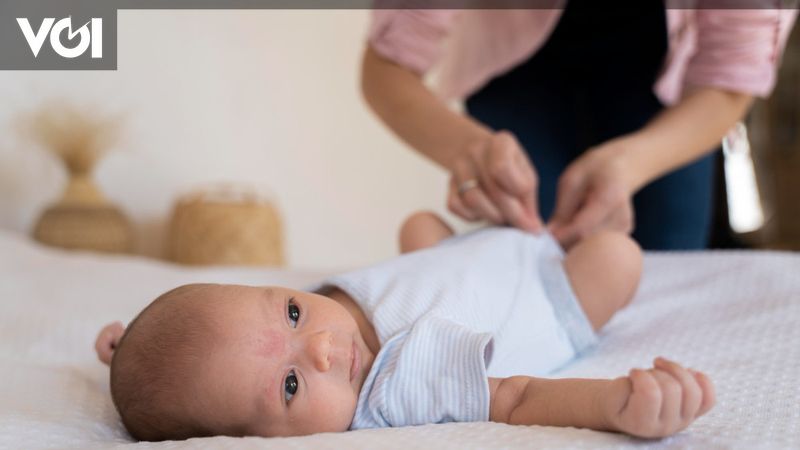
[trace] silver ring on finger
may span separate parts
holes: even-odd
[[[472,189],[479,187],[479,183],[477,179],[468,179],[458,185],[457,190],[459,195],[463,195],[466,192]]]

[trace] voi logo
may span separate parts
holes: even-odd
[[[65,58],[75,58],[83,54],[91,47],[91,58],[102,58],[103,49],[102,44],[102,18],[94,18],[73,32],[71,16],[55,22],[55,18],[45,18],[35,34],[28,18],[20,18],[16,19],[25,38],[35,58],[36,58],[49,34],[50,45],[57,54]],[[66,29],[68,33],[68,40],[72,41],[78,34],[81,40],[73,47],[67,47],[62,43],[61,36]],[[91,23],[91,31],[89,26]]]

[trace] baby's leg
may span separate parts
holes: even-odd
[[[608,231],[603,231],[589,236],[571,247],[564,260],[564,266],[572,287],[593,327],[598,330],[620,309],[628,303],[636,291],[641,273],[642,261],[641,251],[637,243],[625,234]]]
[[[442,240],[453,235],[453,231],[436,213],[425,211],[414,213],[405,220],[400,230],[399,241],[401,253],[405,253],[433,246]]]

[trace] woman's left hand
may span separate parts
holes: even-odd
[[[613,140],[587,151],[580,157],[571,163],[559,178],[555,211],[548,225],[551,233],[566,249],[579,240],[601,229],[607,229],[629,233],[634,229],[634,216],[632,204],[632,197],[634,192],[633,171],[625,157],[625,144],[619,140]]]

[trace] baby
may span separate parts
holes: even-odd
[[[100,359],[109,364],[112,399],[132,437],[142,440],[163,440],[218,435],[289,436],[367,428],[458,421],[493,421],[514,424],[569,426],[621,432],[648,438],[666,436],[684,429],[714,405],[714,387],[706,375],[658,357],[650,369],[635,369],[616,379],[539,379],[570,361],[595,343],[595,334],[635,293],[641,270],[641,250],[627,235],[608,232],[597,233],[573,245],[565,255],[550,235],[536,236],[509,228],[489,228],[458,236],[433,213],[416,213],[401,228],[401,256],[367,268],[332,277],[309,292],[284,288],[201,284],[178,287],[158,297],[125,329],[117,322],[101,330],[96,346]]]

